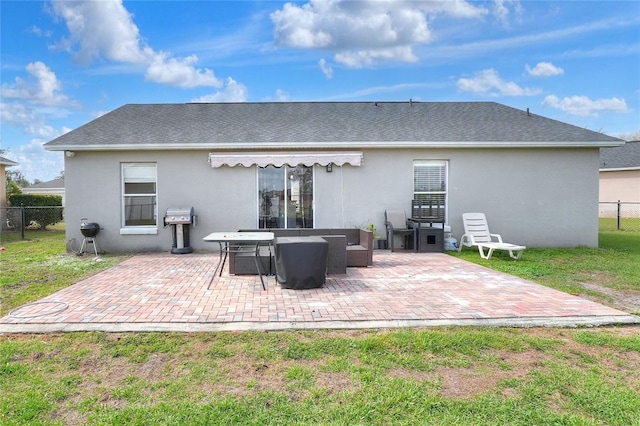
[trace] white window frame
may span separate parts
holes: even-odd
[[[444,195],[444,218],[445,222],[448,222],[448,186],[449,186],[448,182],[449,160],[414,160],[413,165],[413,198],[416,199],[422,195]],[[417,177],[416,173],[418,167],[431,167],[436,168],[433,173],[429,172],[429,174],[435,178],[436,174],[441,176],[443,181],[441,181],[441,188],[437,190],[432,189],[430,190],[425,190],[416,187],[416,183]]]
[[[131,163],[121,163],[121,224],[120,235],[153,235],[158,233],[158,194],[157,163],[153,162],[135,162]],[[153,209],[155,224],[151,225],[126,225],[126,198],[131,196],[152,197],[156,200]],[[153,182],[155,185],[155,194],[125,194],[125,183],[133,181],[138,182]],[[126,171],[136,167],[145,168],[149,169],[153,168],[153,173],[134,173],[134,177],[129,179],[125,176],[132,174]]]

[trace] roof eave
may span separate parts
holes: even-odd
[[[289,143],[277,142],[257,143],[253,142],[231,143],[183,143],[169,144],[165,143],[159,144],[111,144],[79,145],[69,144],[43,145],[47,151],[128,151],[139,150],[143,151],[172,150],[224,150],[273,149],[334,149],[373,148],[382,149],[405,148],[589,148],[614,147],[623,145],[625,141],[604,141],[582,142],[552,141],[531,141],[525,142],[503,141],[486,141],[482,142],[474,141],[463,142],[459,141],[386,141],[382,142],[376,141],[358,141],[354,142],[301,142]]]
[[[599,171],[602,172],[608,172],[627,171],[633,171],[640,170],[640,167],[619,167],[617,168],[600,168]]]

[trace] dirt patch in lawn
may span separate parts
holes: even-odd
[[[47,382],[65,390],[63,384],[75,380],[64,399],[59,400],[49,415],[50,420],[72,425],[86,423],[87,406],[101,406],[107,409],[117,409],[130,405],[152,405],[175,398],[203,405],[219,397],[251,398],[262,392],[272,392],[286,395],[293,402],[320,395],[353,394],[367,386],[359,374],[370,367],[356,356],[340,360],[340,364],[332,365],[324,356],[314,360],[272,358],[267,360],[244,351],[244,346],[230,342],[228,356],[212,357],[212,340],[197,336],[186,338],[179,351],[168,353],[152,353],[142,362],[135,362],[125,356],[115,356],[105,344],[59,335],[40,335],[34,338],[43,342],[38,351],[21,351],[10,356],[7,362],[25,364],[35,376],[47,376]],[[620,349],[614,344],[586,344],[576,333],[604,334],[619,338],[628,338],[640,335],[640,326],[586,329],[531,328],[516,331],[532,344],[523,345],[521,349],[489,349],[468,355],[457,354],[460,364],[452,363],[448,355],[437,355],[427,351],[419,355],[431,368],[413,369],[398,363],[388,370],[372,368],[369,374],[379,374],[381,379],[388,378],[418,382],[431,392],[445,398],[465,399],[488,393],[494,393],[510,398],[519,398],[523,385],[531,380],[532,375],[561,364],[570,369],[605,371],[602,376],[616,386],[623,385],[640,392],[640,351]],[[353,331],[331,331],[318,337],[350,338],[356,340],[369,336],[373,332]],[[35,340],[32,335],[2,336],[11,340]],[[553,397],[551,403],[562,409],[561,399]],[[312,339],[312,335],[300,335],[301,340]]]
[[[587,290],[594,291],[605,295],[608,300],[603,300],[588,294],[583,294],[579,296],[602,303],[628,313],[640,314],[640,292],[631,290],[627,290],[625,291],[613,289],[593,282],[580,283],[580,285]]]

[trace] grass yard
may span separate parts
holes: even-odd
[[[66,254],[64,229],[55,228],[45,231],[28,230],[25,235],[25,240],[20,240],[20,233],[2,234],[0,245],[6,249],[0,252],[0,316],[6,315],[11,309],[42,298],[70,285],[90,275],[114,265],[126,256],[109,255],[101,256],[99,261],[94,260],[92,255],[86,255],[81,257]]]
[[[640,231],[602,231],[599,235],[599,248],[542,249],[528,248],[519,261],[512,261],[506,251],[496,251],[490,260],[481,259],[476,248],[465,248],[459,253],[450,254],[481,265],[527,279],[575,295],[583,295],[604,304],[640,315],[640,273],[638,273],[640,262]]]
[[[640,232],[640,217],[634,218],[620,218],[620,230],[624,231],[635,232]],[[599,227],[600,231],[610,232],[611,231],[618,231],[618,220],[615,218],[599,218]]]
[[[392,424],[479,425],[640,425],[640,327],[616,327],[589,329],[529,329],[452,327],[444,328],[346,331],[232,332],[206,333],[82,333],[0,336],[0,425],[245,425],[388,425]],[[576,294],[591,292],[591,297],[617,304],[603,290],[635,295],[640,289],[636,270],[640,260],[640,233],[603,232],[599,249],[527,249],[520,261],[512,261],[498,252],[491,261],[480,261],[477,251],[467,250],[455,255]],[[3,315],[15,307],[51,293],[119,261],[122,257],[104,256],[101,262],[65,254],[64,236],[57,230],[29,235],[30,241],[1,241],[6,250],[0,253],[0,295]],[[584,285],[597,285],[590,290]]]
[[[31,336],[3,336],[0,342],[0,424],[20,425],[237,425],[370,425],[413,424],[458,425],[639,425],[640,413],[640,336],[635,328],[574,330],[562,329],[491,329],[456,327],[418,330],[314,331],[178,334],[141,333],[123,334],[89,333]]]

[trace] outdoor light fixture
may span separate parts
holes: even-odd
[[[326,171],[329,173],[332,172],[332,163],[328,163],[326,167]]]
[[[66,157],[71,158],[75,156],[75,152],[73,151],[66,151],[65,153]]]

